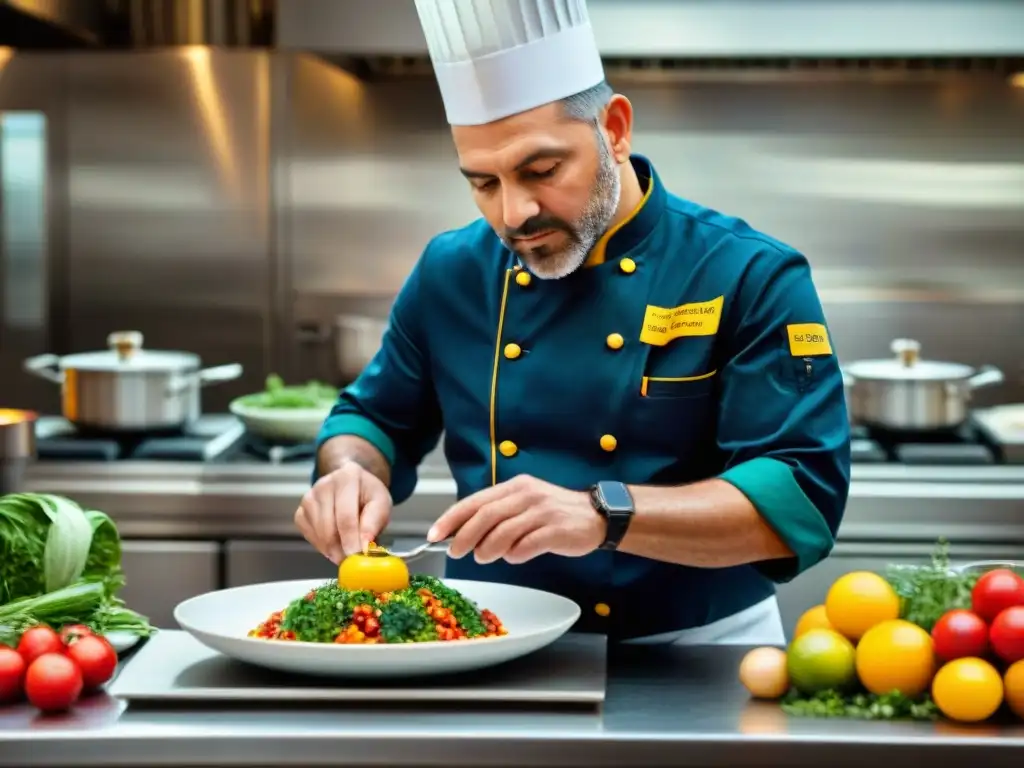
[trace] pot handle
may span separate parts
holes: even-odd
[[[63,384],[64,378],[63,374],[56,369],[59,367],[60,357],[53,354],[43,354],[28,359],[23,362],[23,369],[30,374],[57,384]]]
[[[199,386],[205,386],[232,381],[239,378],[243,372],[243,367],[238,363],[219,366],[200,370],[198,374]]]
[[[1001,370],[993,366],[986,365],[981,367],[978,372],[967,381],[972,389],[976,389],[988,386],[996,385],[1004,382],[1005,376]]]

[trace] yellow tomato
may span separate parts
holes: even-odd
[[[866,570],[846,574],[838,579],[828,591],[825,602],[827,619],[835,629],[850,640],[857,641],[872,627],[885,621],[899,618],[900,608],[899,597],[889,583],[878,574]]]
[[[794,638],[801,636],[811,629],[825,629],[836,630],[828,620],[825,604],[820,604],[809,609],[801,615],[795,627],[794,634]]]
[[[1007,670],[1004,679],[1005,699],[1009,709],[1019,718],[1024,719],[1024,660],[1013,663]]]
[[[935,664],[932,638],[922,627],[903,620],[891,620],[875,625],[864,634],[856,648],[856,666],[858,677],[865,688],[872,693],[882,695],[897,691],[910,698],[915,698],[927,691],[932,682],[935,672]]]
[[[390,592],[408,587],[410,576],[407,565],[402,559],[389,554],[383,549],[372,544],[367,552],[354,554],[344,558],[339,567],[338,576],[338,583],[341,588],[354,591],[366,590],[377,593]]]
[[[955,660],[943,666],[936,675],[932,685],[932,697],[939,710],[948,718],[960,722],[978,722],[988,719],[998,710],[1003,700],[1003,681],[998,672],[990,663],[978,658],[967,657]]]

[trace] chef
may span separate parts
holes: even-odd
[[[675,643],[784,643],[775,589],[829,555],[846,505],[850,476],[850,439],[840,368],[807,260],[802,253],[737,219],[677,196],[664,187],[653,162],[632,150],[634,116],[630,102],[607,86],[584,0],[416,0],[465,183],[483,217],[461,228],[439,234],[427,244],[396,298],[380,350],[358,379],[345,389],[320,431],[315,481],[296,512],[296,525],[312,544],[335,562],[378,536],[396,505],[412,495],[420,462],[442,436],[459,500],[432,525],[430,539],[452,538],[446,576],[527,586],[563,594],[584,611],[575,630],[605,633],[616,641]]]

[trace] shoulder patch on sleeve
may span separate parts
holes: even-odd
[[[791,356],[797,357],[820,356],[829,355],[833,353],[827,329],[823,324],[815,323],[787,324],[787,331]]]

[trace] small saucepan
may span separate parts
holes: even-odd
[[[978,369],[959,363],[922,360],[920,354],[921,344],[911,339],[896,339],[891,346],[894,356],[889,359],[858,361],[844,366],[844,383],[852,422],[867,426],[897,431],[927,431],[956,429],[968,419],[973,390],[1004,382],[1004,373],[992,366],[984,366]]]
[[[108,335],[108,351],[74,354],[62,357],[46,354],[27,359],[23,364],[27,372],[62,386],[62,415],[76,426],[89,429],[123,432],[142,432],[178,429],[196,420],[201,414],[200,390],[202,386],[230,381],[241,377],[242,365],[230,364],[201,370],[198,355],[185,352],[143,350],[143,335],[136,331],[120,331]]]

